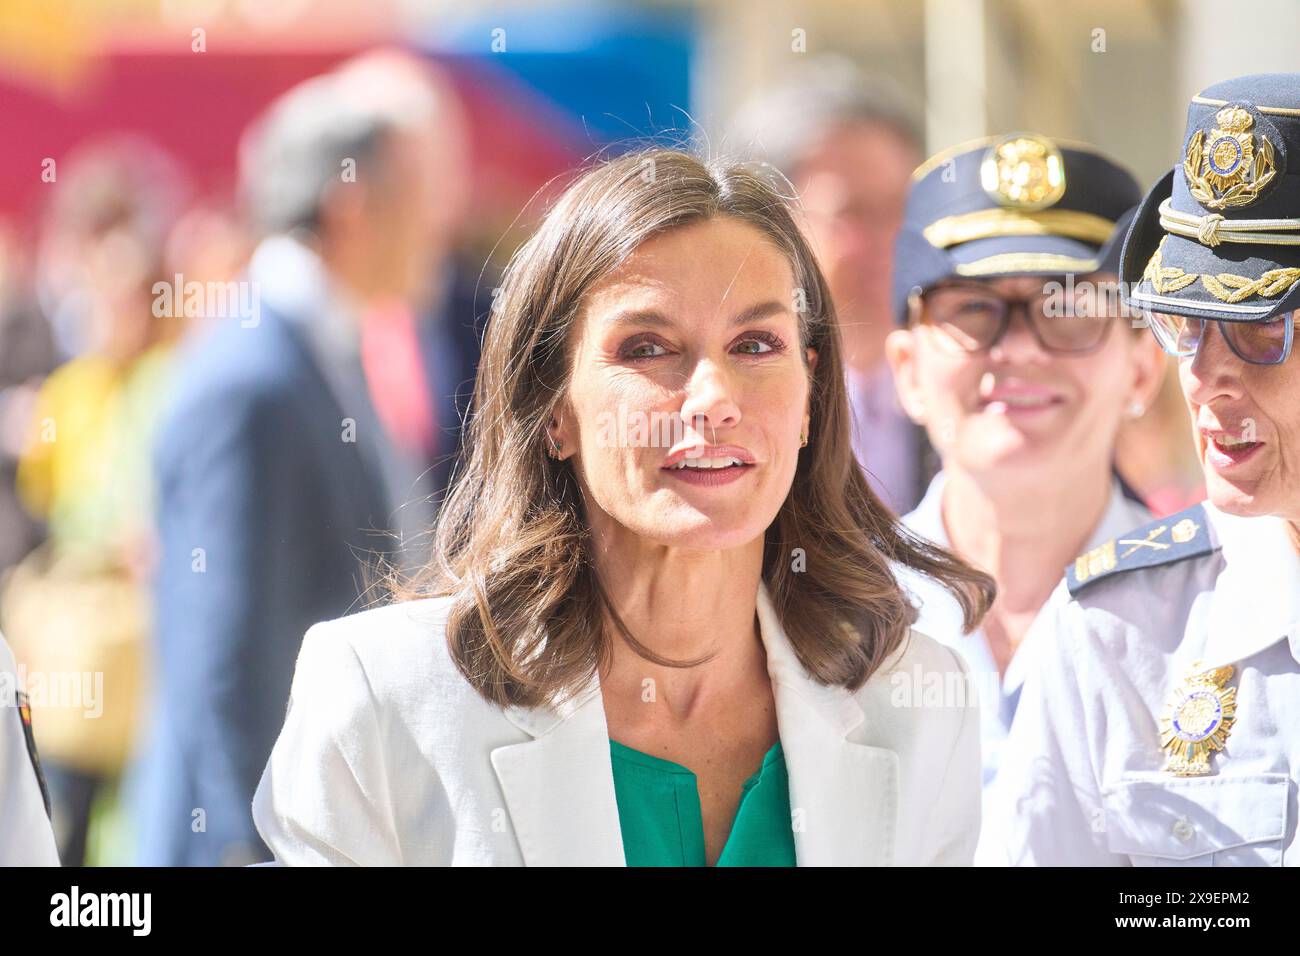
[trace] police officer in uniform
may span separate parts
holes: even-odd
[[[1015,712],[1033,649],[1025,640],[1032,621],[1060,579],[1060,568],[1080,550],[1091,548],[1152,517],[1150,511],[1128,491],[1113,468],[1121,425],[1143,414],[1164,378],[1165,358],[1145,331],[1132,328],[1113,298],[1126,226],[1143,193],[1130,173],[1091,147],[1021,131],[961,144],[938,154],[917,169],[897,243],[893,288],[898,329],[885,343],[903,408],[926,428],[943,464],[918,507],[902,519],[910,530],[995,574],[999,598],[978,629],[964,634],[961,607],[945,590],[906,568],[897,573],[920,607],[916,629],[958,650],[971,666],[981,710],[982,776],[987,795]]]
[[[1212,86],[1191,100],[1182,158],[1143,200],[1126,239],[1120,265],[1129,303],[1142,308],[1161,346],[1179,358],[1180,383],[1189,405],[1208,492],[1207,502],[1112,539],[1078,557],[1037,623],[1038,652],[993,790],[978,862],[1055,865],[1280,865],[1300,863],[1297,802],[1300,771],[1300,358],[1293,354],[1300,281],[1300,74],[1246,76]]]
[[[31,727],[30,711],[25,694],[21,689],[14,658],[6,641],[0,635],[0,866],[60,865],[49,815],[49,798],[41,771]]]

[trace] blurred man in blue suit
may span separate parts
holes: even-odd
[[[459,113],[449,86],[426,65],[391,53],[365,57],[291,90],[251,129],[240,149],[241,185],[251,214],[264,236],[251,261],[235,310],[192,339],[178,369],[176,393],[156,447],[160,555],[156,588],[157,696],[136,790],[141,863],[152,865],[239,864],[270,859],[253,826],[249,802],[284,719],[294,664],[303,633],[315,622],[340,616],[367,599],[374,557],[384,556],[403,566],[401,543],[426,529],[431,518],[428,443],[396,441],[384,410],[412,403],[392,398],[393,390],[420,389],[419,401],[442,403],[438,386],[411,378],[424,366],[417,339],[385,334],[373,348],[367,323],[397,306],[415,313],[449,297],[435,287],[464,200],[466,172]]]

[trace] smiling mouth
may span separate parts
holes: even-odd
[[[755,467],[755,463],[746,463],[735,457],[728,457],[686,459],[660,469],[672,477],[674,481],[700,488],[722,487],[744,479],[748,471]]]
[[[1264,442],[1243,440],[1227,434],[1205,434],[1206,457],[1216,466],[1226,466],[1240,464],[1250,457],[1262,446]]]
[[[670,471],[694,470],[713,471],[721,471],[730,468],[748,468],[753,466],[735,457],[723,457],[719,458],[705,458],[685,459],[664,469]]]
[[[985,399],[982,406],[984,411],[999,414],[1039,411],[1059,404],[1061,399],[1055,395],[1041,394],[1006,394]]]

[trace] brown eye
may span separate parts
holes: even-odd
[[[771,333],[764,332],[748,335],[738,343],[737,348],[742,350],[742,354],[758,355],[784,350],[784,343],[780,338]],[[754,349],[749,349],[745,346],[758,346]]]
[[[644,340],[625,348],[622,354],[623,358],[630,360],[643,360],[658,357],[668,351],[655,341]],[[657,349],[660,351],[648,351]]]

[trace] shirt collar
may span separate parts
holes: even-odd
[[[1214,541],[1219,546],[1224,566],[1214,586],[1208,613],[1209,632],[1203,662],[1207,669],[1247,658],[1287,638],[1293,658],[1300,663],[1300,558],[1290,540],[1285,520],[1274,516],[1243,517],[1227,514],[1206,501],[1203,506]]]
[[[1116,539],[1151,521],[1153,517],[1152,513],[1143,505],[1125,495],[1119,482],[1116,478],[1112,483],[1112,489],[1107,508],[1100,522],[1083,550],[1089,551],[1104,544],[1111,539]]]
[[[306,243],[289,234],[277,234],[265,238],[255,249],[249,264],[249,275],[263,304],[292,322],[309,325],[310,337],[321,344],[330,354],[346,356],[359,354],[360,345],[360,303],[332,278],[319,255]]]
[[[944,524],[942,514],[942,500],[946,480],[944,472],[940,471],[932,479],[923,498],[916,508],[903,519],[905,525],[913,532],[944,548],[951,547]]]

